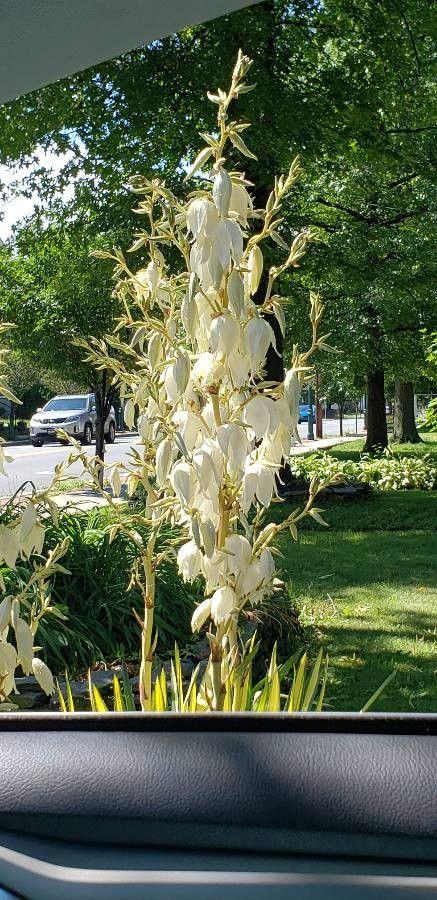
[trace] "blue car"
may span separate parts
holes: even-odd
[[[300,425],[301,422],[308,422],[309,410],[309,404],[299,404],[299,417],[298,421]],[[312,407],[313,420],[315,423],[316,411],[315,407],[313,404]]]

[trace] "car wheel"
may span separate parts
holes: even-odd
[[[32,440],[32,442],[31,442],[33,447],[39,447],[39,448],[43,446],[43,441],[41,440]]]
[[[113,444],[115,441],[115,434],[116,436],[115,426],[114,422],[110,422],[109,428],[106,437],[106,442],[109,444]]]
[[[87,423],[84,428],[84,433],[81,441],[83,445],[87,446],[91,445],[92,441],[92,427],[90,423]]]

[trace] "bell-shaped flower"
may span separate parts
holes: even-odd
[[[272,554],[268,548],[265,548],[262,552],[260,556],[259,561],[260,572],[262,576],[262,582],[265,586],[270,583],[275,573],[275,567],[274,560]]]
[[[272,414],[271,409],[274,405],[268,397],[258,394],[248,401],[243,410],[243,421],[253,430],[258,441],[262,440],[265,434],[271,432],[272,428],[271,423],[271,418]]]
[[[224,546],[226,564],[228,573],[236,577],[245,572],[251,562],[252,556],[252,548],[250,543],[244,535],[232,534],[226,538]]]
[[[170,474],[170,481],[175,492],[180,502],[184,506],[190,506],[193,498],[196,486],[196,479],[194,471],[191,465],[184,461],[179,461],[174,466]]]
[[[267,352],[271,343],[276,348],[274,332],[269,324],[262,317],[253,317],[247,323],[244,328],[244,339],[246,351],[252,362],[252,366],[254,371],[264,364]]]
[[[212,191],[213,199],[218,212],[221,217],[227,217],[229,210],[232,192],[232,182],[229,175],[226,170],[220,167],[214,179]]]
[[[193,235],[195,239],[200,237],[204,238],[209,236],[214,230],[218,221],[218,215],[216,207],[209,199],[203,198],[198,198],[191,201],[187,211],[187,223],[188,229]]]
[[[173,423],[181,436],[186,448],[190,452],[193,450],[203,430],[200,418],[189,410],[180,410],[175,412],[172,418]]]
[[[227,363],[233,386],[238,389],[242,387],[247,383],[251,369],[251,361],[248,354],[241,354],[238,350],[235,350],[228,356]]]
[[[217,486],[219,482],[219,478],[214,463],[213,459],[206,446],[202,445],[193,453],[193,464],[200,488],[204,493],[209,494],[211,487]]]
[[[176,402],[186,389],[190,375],[190,363],[187,352],[179,351],[177,356],[174,362],[166,367],[164,374],[164,383],[169,402]]]
[[[228,356],[238,344],[240,336],[240,327],[238,322],[229,314],[224,313],[212,320],[210,332],[210,342],[212,353],[219,352]]]
[[[197,359],[192,369],[191,378],[193,383],[198,383],[203,387],[209,387],[213,385],[219,385],[222,379],[224,371],[222,363],[218,361],[214,354],[209,352],[203,352]]]
[[[11,618],[11,597],[6,596],[0,603],[0,635],[9,626]]]
[[[193,632],[198,632],[205,623],[211,614],[211,601],[209,597],[197,605],[192,616],[191,625]]]
[[[211,597],[211,615],[216,625],[227,620],[236,609],[237,603],[237,598],[234,590],[231,587],[227,586],[218,588]]]
[[[17,651],[17,661],[21,666],[25,675],[29,675],[32,667],[33,651],[33,634],[28,624],[21,618],[19,618],[16,624],[15,628]]]
[[[247,217],[252,213],[253,207],[252,201],[244,185],[237,183],[233,183],[229,208],[229,212],[237,217],[243,226],[247,225]]]
[[[173,445],[171,440],[167,437],[161,441],[156,450],[156,462],[155,464],[156,480],[159,486],[162,486],[166,480],[173,460]]]
[[[243,597],[255,594],[259,589],[262,583],[263,577],[260,567],[260,562],[258,558],[252,560],[245,570],[241,572],[237,582],[236,589],[238,594]]]
[[[266,508],[270,505],[275,489],[275,480],[273,471],[267,466],[258,461],[246,463],[246,466],[243,481],[243,488],[242,505],[245,512],[247,512],[255,498]]]
[[[0,641],[0,676],[2,680],[2,692],[6,697],[13,691],[15,682],[14,681],[14,675],[17,664],[17,651],[13,645],[4,641]]]
[[[251,295],[255,294],[259,286],[263,269],[263,254],[258,244],[252,247],[249,253],[247,265],[248,273],[248,283],[249,291]]]
[[[230,273],[226,285],[228,301],[228,306],[231,312],[235,315],[237,319],[240,319],[242,315],[244,307],[244,284],[242,276],[237,270],[233,268]]]
[[[191,540],[180,547],[177,556],[177,561],[178,569],[182,576],[184,582],[191,582],[201,573],[201,563],[202,555],[194,540]]]
[[[231,468],[243,469],[248,451],[249,447],[249,443],[244,428],[238,424],[229,423],[221,425],[217,429],[217,439],[220,449],[225,457],[231,465]]]
[[[201,520],[199,524],[201,539],[206,556],[211,559],[214,555],[216,543],[216,534],[214,525],[210,519]]]
[[[208,593],[215,590],[219,585],[223,578],[223,574],[225,569],[224,555],[216,550],[211,558],[205,555],[202,556],[201,567],[202,565],[202,573],[205,579],[205,591]]]
[[[238,265],[242,259],[244,250],[243,237],[240,227],[236,222],[231,219],[225,220],[230,249],[230,253],[234,262]]]
[[[32,672],[44,692],[48,695],[54,694],[55,689],[53,676],[47,665],[41,660],[35,657],[32,661]]]

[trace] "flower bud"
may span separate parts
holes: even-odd
[[[232,183],[229,175],[224,168],[220,168],[214,180],[212,192],[215,205],[220,216],[225,217],[228,215],[232,191]]]
[[[161,336],[158,332],[154,332],[149,341],[147,354],[148,356],[151,369],[154,370],[156,367],[161,357],[162,340]]]
[[[166,479],[172,462],[172,441],[168,438],[164,438],[158,446],[156,452],[156,479],[159,486],[162,486]]]
[[[53,694],[55,689],[53,677],[51,671],[43,661],[37,658],[33,658],[32,663],[32,670],[35,677],[41,687],[46,694],[49,695]]]
[[[260,247],[256,244],[250,251],[248,259],[249,281],[249,287],[251,295],[255,294],[259,286],[263,268],[263,255]]]
[[[227,281],[227,287],[228,305],[231,312],[239,319],[243,313],[244,305],[244,283],[241,274],[234,269],[232,269]]]

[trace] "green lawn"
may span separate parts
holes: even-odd
[[[299,610],[305,638],[310,646],[322,641],[328,649],[330,658],[330,680],[327,691],[327,708],[339,710],[358,710],[392,670],[397,669],[397,676],[375,706],[376,710],[437,711],[437,492],[406,491],[373,495],[364,501],[330,501],[325,504],[324,516],[331,528],[324,529],[312,522],[301,529],[299,544],[293,544],[285,536],[281,543],[283,573],[290,586],[291,595]],[[287,513],[287,507],[277,506],[275,518]]]
[[[437,434],[420,433],[422,443],[416,444],[400,444],[390,443],[389,448],[394,452],[407,456],[423,456],[427,454],[437,457]],[[332,447],[327,452],[339,460],[350,459],[358,461],[364,446],[364,439],[358,439],[343,444],[339,444]]]

